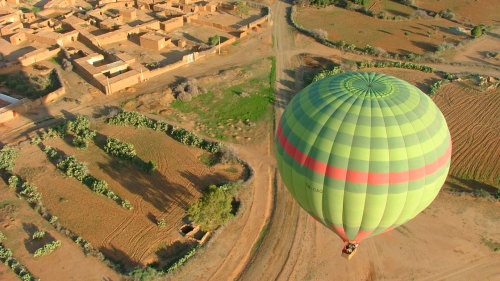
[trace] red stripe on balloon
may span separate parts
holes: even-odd
[[[337,227],[333,225],[330,225],[333,231],[339,235],[343,240],[344,242],[348,242],[347,235],[346,237],[345,231],[343,227]]]
[[[374,185],[397,184],[404,183],[421,179],[426,176],[433,174],[447,163],[450,158],[452,145],[450,144],[444,154],[433,162],[419,168],[398,172],[393,172],[381,173],[357,171],[336,167],[330,165],[319,161],[303,153],[292,144],[288,140],[282,131],[281,123],[278,128],[278,139],[280,144],[288,155],[294,158],[300,164],[307,167],[313,171],[327,176],[334,179],[356,183],[365,183]]]

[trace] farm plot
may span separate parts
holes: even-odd
[[[445,84],[434,98],[434,100],[443,113],[447,121],[453,142],[452,164],[451,165],[450,174],[462,179],[475,180],[487,183],[497,187],[500,179],[500,134],[499,128],[500,128],[500,100],[498,97],[500,93],[500,89],[491,90],[479,89],[467,81],[462,81],[449,84]]]
[[[0,231],[4,233],[7,237],[2,243],[13,251],[14,257],[22,264],[37,278],[44,280],[100,280],[104,277],[114,280],[122,280],[118,274],[94,257],[89,256],[85,256],[80,247],[65,237],[61,234],[29,207],[23,199],[17,198],[13,190],[0,180]],[[48,255],[35,258],[34,254],[36,250],[45,244],[56,240],[61,241],[61,246]],[[20,280],[6,265],[0,265],[0,280]],[[33,239],[33,235],[35,231],[46,231],[45,235],[41,238]]]
[[[480,24],[491,25],[497,25],[500,20],[499,16],[500,12],[500,0],[473,0],[475,1],[467,0],[416,0],[415,5],[419,7],[437,12],[444,10],[449,9],[455,14],[454,18],[462,22],[468,23],[476,25]]]
[[[28,146],[23,148],[16,162],[16,173],[38,185],[44,204],[52,214],[58,216],[60,223],[90,242],[108,257],[123,264],[126,268],[158,261],[159,257],[157,250],[160,245],[170,245],[177,241],[184,243],[186,239],[177,230],[183,223],[186,208],[201,196],[201,189],[209,185],[232,181],[242,177],[243,169],[240,165],[217,165],[209,167],[202,163],[199,158],[207,152],[200,149],[184,146],[164,134],[148,129],[140,129],[102,124],[97,124],[98,135],[96,140],[99,144],[109,136],[134,145],[139,158],[146,162],[152,160],[158,164],[156,171],[151,174],[145,172],[134,164],[108,155],[96,145],[90,144],[86,150],[76,149],[68,139],[51,139],[43,142],[67,155],[74,155],[81,162],[85,162],[91,175],[108,183],[110,189],[123,199],[129,200],[134,209],[126,210],[108,198],[96,194],[75,179],[67,178],[48,160],[38,146]],[[161,228],[158,221],[164,221]]]
[[[465,34],[458,34],[454,30],[462,26],[445,19],[416,19],[396,21],[390,20],[382,20],[355,12],[333,6],[326,7],[328,8],[319,9],[312,7],[298,8],[295,17],[296,22],[300,25],[309,30],[320,29],[325,30],[328,34],[328,39],[335,41],[343,40],[362,48],[368,44],[372,46],[381,48],[386,51],[401,54],[406,54],[410,53],[421,54],[435,51],[442,42],[455,44],[469,36]]]

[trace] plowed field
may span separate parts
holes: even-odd
[[[456,82],[449,84],[445,84],[435,97],[434,100],[443,113],[447,121],[453,141],[452,163],[451,167],[450,174],[464,179],[473,179],[498,184],[500,177],[500,89],[492,90],[485,90],[481,91],[465,82]]]

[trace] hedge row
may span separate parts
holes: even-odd
[[[46,244],[40,248],[39,248],[35,251],[34,256],[35,258],[50,254],[51,253],[55,250],[62,245],[62,242],[58,240],[51,242]]]
[[[373,62],[358,62],[360,61],[356,62],[357,66],[359,69],[368,68],[380,68],[391,67],[409,69],[417,70],[428,73],[432,73],[434,72],[434,68],[429,66],[421,65],[410,62],[393,61]]]
[[[0,233],[0,261],[2,262],[12,270],[21,280],[26,281],[33,281],[38,280],[33,277],[33,276],[28,270],[25,266],[20,263],[14,258],[13,257],[13,253],[10,249],[5,247],[2,243],[2,240],[6,239],[6,237],[1,231]]]
[[[132,126],[138,128],[147,128],[166,133],[168,135],[174,139],[186,145],[200,148],[215,154],[219,149],[222,143],[208,141],[200,137],[193,132],[176,126],[173,126],[163,121],[158,121],[136,112],[122,111],[116,115],[107,119],[106,123],[110,124],[126,126]]]

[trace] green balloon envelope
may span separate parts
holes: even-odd
[[[308,86],[298,93],[286,108],[280,121],[276,137],[278,167],[283,182],[300,205],[317,220],[339,235],[344,241],[359,242],[364,238],[393,229],[413,218],[430,204],[437,195],[447,176],[450,164],[451,150],[451,137],[444,117],[432,100],[415,86],[394,77],[378,73],[362,72],[350,72],[327,77]]]

